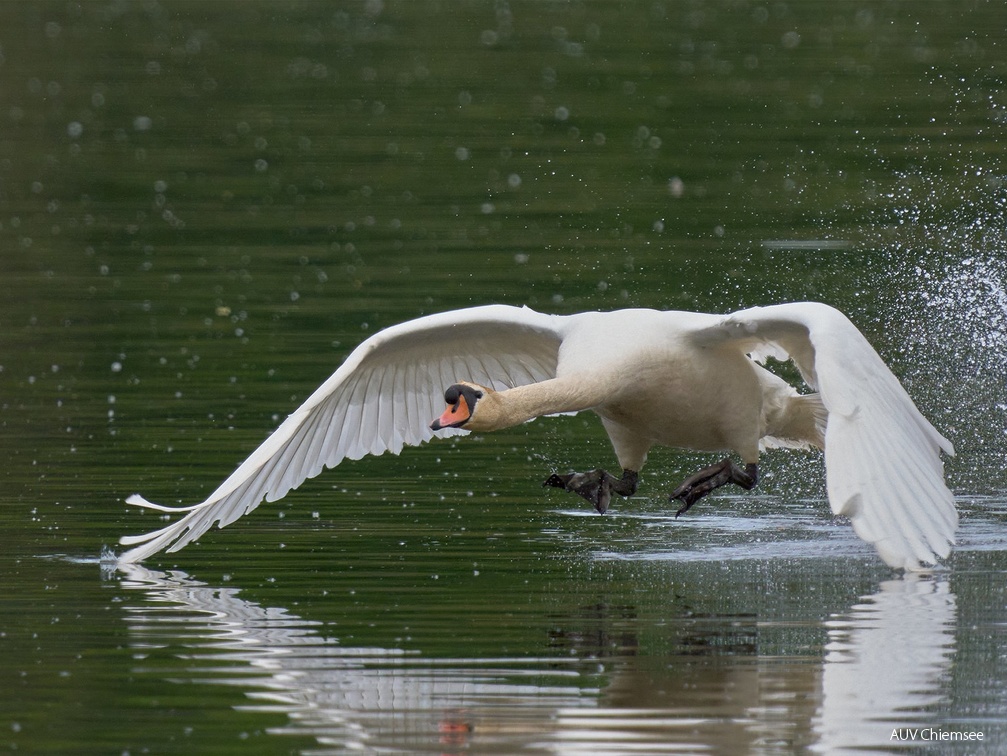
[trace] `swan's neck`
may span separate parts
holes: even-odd
[[[553,379],[501,391],[488,391],[479,402],[473,418],[465,427],[475,431],[490,431],[514,426],[544,415],[581,411],[597,406],[609,392],[582,376],[560,379]]]

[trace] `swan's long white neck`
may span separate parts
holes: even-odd
[[[586,410],[596,406],[612,395],[611,386],[607,389],[594,381],[586,380],[581,376],[553,379],[500,391],[477,387],[485,394],[478,402],[472,418],[464,427],[474,431],[491,431],[518,425],[540,416]]]

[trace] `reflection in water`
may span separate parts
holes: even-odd
[[[882,583],[878,592],[854,606],[846,616],[837,617],[828,622],[828,638],[823,675],[823,698],[814,722],[819,750],[831,754],[850,749],[863,754],[865,748],[890,744],[891,730],[913,724],[938,727],[945,723],[935,720],[936,705],[942,700],[942,679],[948,674],[955,649],[956,600],[946,581],[907,577]]]
[[[596,690],[580,687],[581,677],[575,670],[557,669],[557,660],[523,659],[450,660],[443,663],[403,649],[341,647],[337,640],[320,635],[317,625],[278,608],[267,608],[238,597],[238,589],[210,587],[179,572],[166,574],[127,564],[123,586],[144,591],[148,602],[128,608],[128,620],[136,646],[154,648],[179,639],[197,650],[187,671],[192,681],[234,685],[251,690],[245,694],[256,703],[241,708],[247,711],[287,713],[291,726],[270,732],[313,735],[321,744],[339,748],[394,749],[447,751],[464,746],[476,730],[483,744],[510,737],[510,729],[526,737],[549,730],[554,711],[592,705]]]
[[[179,572],[164,574],[129,564],[122,586],[142,592],[146,600],[126,609],[134,648],[150,650],[182,643],[188,681],[237,686],[252,702],[240,710],[287,714],[290,724],[270,733],[309,735],[324,748],[450,753],[458,752],[655,753],[702,749],[726,752],[781,753],[807,745],[831,754],[847,748],[887,748],[892,729],[923,718],[939,700],[954,647],[955,600],[946,582],[911,577],[882,583],[878,592],[827,623],[825,658],[783,657],[757,652],[760,624],[755,617],[697,617],[675,641],[678,653],[648,661],[636,633],[635,611],[630,607],[588,607],[569,630],[553,636],[551,644],[568,652],[566,656],[543,658],[434,659],[406,649],[347,648],[320,633],[319,625],[277,608],[267,608],[239,598],[237,589],[207,586]],[[585,658],[604,665],[607,684],[599,689],[596,676],[583,674]],[[724,634],[746,642],[723,643]]]

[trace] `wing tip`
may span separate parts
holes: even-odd
[[[873,546],[881,559],[890,567],[907,572],[929,572],[943,568],[941,563],[949,558],[956,543],[955,535],[959,520],[952,496],[945,500],[937,501],[934,511],[943,520],[918,523],[911,532],[893,531],[890,523],[884,524],[875,517],[869,517],[862,494],[854,493],[832,509],[835,514],[847,517],[857,535],[865,542]]]
[[[205,506],[205,502],[202,504],[186,507],[172,507],[158,504],[151,502],[138,494],[133,494],[125,499],[125,503],[134,506],[169,513],[187,513]]]
[[[929,572],[943,569],[943,563],[949,558],[956,543],[955,536],[956,527],[952,526],[942,532],[922,528],[916,533],[896,535],[887,534],[869,542],[874,546],[882,560],[892,568],[903,570],[908,573]]]

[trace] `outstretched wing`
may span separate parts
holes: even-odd
[[[541,314],[526,308],[492,305],[427,316],[385,329],[360,344],[339,368],[244,461],[202,504],[183,508],[162,507],[135,495],[126,499],[128,504],[186,515],[163,529],[142,535],[121,537],[120,544],[137,546],[118,557],[121,563],[137,562],[165,548],[174,552],[206,532],[216,522],[222,528],[266,501],[276,501],[305,480],[344,460],[391,452],[397,455],[404,446],[421,444],[434,436],[428,425],[440,410],[444,389],[457,380],[467,380],[498,389],[528,384],[555,377],[562,317]],[[461,434],[463,430],[449,429],[438,435]]]
[[[718,324],[695,334],[702,343],[734,341],[757,362],[769,356],[794,361],[808,385],[817,390],[828,413],[825,441],[825,457],[828,496],[833,513],[848,516],[859,537],[875,546],[888,565],[911,570],[949,555],[958,521],[953,496],[945,484],[940,450],[953,456],[953,445],[932,426],[859,330],[840,311],[820,303],[794,303],[741,310],[726,317]]]

